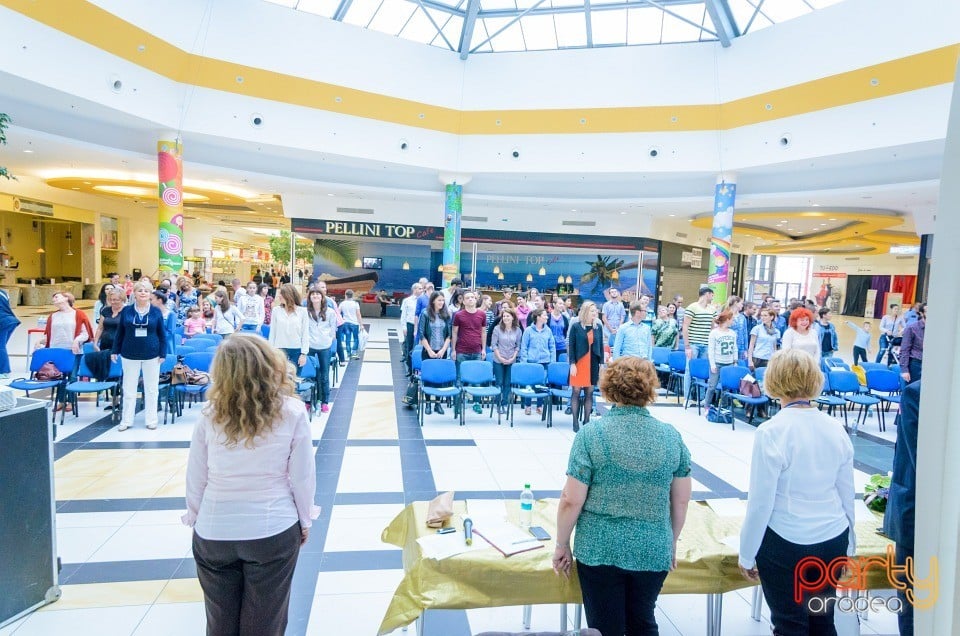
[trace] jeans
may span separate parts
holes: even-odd
[[[923,361],[911,358],[908,362],[908,370],[910,374],[910,382],[916,382],[921,380],[922,370],[922,362]]]
[[[701,344],[691,343],[690,346],[693,353],[692,359],[708,358],[708,344]],[[684,377],[684,396],[689,395],[691,380],[689,365],[689,360],[687,361]]]
[[[658,636],[659,632],[654,613],[655,604],[668,572],[632,571],[608,565],[590,566],[578,561],[577,569],[588,625],[604,635],[649,636]]]
[[[208,636],[255,634],[265,636],[283,636],[287,625],[291,584],[300,551],[300,524],[295,522],[290,528],[274,536],[251,540],[206,540],[194,533],[192,542],[199,582],[204,593]]]
[[[715,372],[711,372],[709,376],[705,398],[705,404],[708,408],[712,403],[717,384],[719,379],[720,371],[722,368],[736,364],[737,363],[719,363],[716,365],[717,371]]]
[[[0,374],[7,374],[11,373],[11,369],[7,347],[9,341],[11,337],[20,323],[14,322],[10,324],[0,326]]]
[[[346,338],[346,323],[337,326],[337,356],[340,363],[345,363],[347,356],[344,343]]]
[[[811,636],[837,636],[834,624],[834,603],[827,604],[824,611],[817,613],[809,611],[807,604],[811,597],[832,598],[836,593],[836,588],[829,585],[818,591],[805,593],[800,604],[794,600],[795,573],[797,564],[804,558],[817,557],[826,563],[846,554],[848,543],[848,531],[821,543],[805,545],[791,543],[767,528],[756,558],[756,567],[759,573],[763,594],[769,608],[775,636],[792,636],[798,634],[807,634]]]
[[[865,349],[861,347],[853,346],[853,365],[855,366],[859,365],[861,361],[868,361],[867,354]]]
[[[347,355],[351,356],[359,353],[359,325],[354,323],[346,322],[343,324],[344,330],[344,338]]]
[[[497,362],[493,362],[493,367],[496,384],[501,388],[500,406],[506,407],[509,403],[511,394],[510,391],[510,384],[512,364],[502,364]]]
[[[123,397],[121,425],[128,427],[132,425],[135,414],[139,379],[142,371],[144,391],[144,410],[147,427],[157,427],[158,417],[157,407],[159,395],[159,357],[148,360],[133,360],[121,357],[121,363],[123,371],[122,383]]]
[[[457,352],[455,361],[456,369],[457,383],[459,386],[460,380],[460,368],[462,362],[466,361],[481,360],[481,353],[463,353]]]
[[[899,632],[900,636],[914,636],[914,610],[913,605],[906,599],[905,590],[898,590],[897,595],[902,605],[902,610],[898,616]],[[903,565],[907,558],[914,559],[914,549],[897,544],[896,547],[895,557],[897,565]],[[904,577],[900,576],[897,578],[902,581]]]
[[[320,391],[320,400],[321,404],[328,404],[330,391],[330,376],[329,378],[331,357],[332,352],[330,348],[324,349],[310,349],[309,354],[318,358],[317,380]]]
[[[302,353],[300,349],[294,348],[284,348],[280,350],[282,350],[285,354],[288,360],[293,364],[295,368],[300,369],[299,358]]]
[[[405,323],[405,329],[402,353],[408,375],[412,375],[412,353],[414,346],[414,338],[416,327],[413,323]]]

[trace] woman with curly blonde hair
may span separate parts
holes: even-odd
[[[182,522],[194,528],[193,551],[206,606],[207,634],[283,635],[286,627],[291,582],[300,546],[306,542],[311,524],[320,512],[314,503],[316,474],[312,438],[303,403],[294,397],[286,356],[257,335],[237,332],[218,347],[211,368],[212,383],[201,421],[196,425],[190,448],[186,479],[187,512]]]
[[[575,437],[568,462],[567,477],[557,512],[557,542],[553,560],[554,571],[569,577],[575,557],[588,624],[605,635],[658,634],[654,606],[668,572],[676,568],[677,540],[684,524],[691,493],[691,457],[677,430],[653,417],[645,407],[654,401],[659,383],[651,361],[626,355],[613,361],[599,379],[603,397],[614,405],[602,419],[581,429]],[[575,525],[577,542],[571,551],[570,539]]]

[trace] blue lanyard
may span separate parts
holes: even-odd
[[[811,400],[797,400],[787,404],[782,408],[789,408],[797,406],[811,406]]]

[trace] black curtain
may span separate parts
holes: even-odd
[[[887,307],[885,301],[886,294],[890,289],[890,276],[872,276],[871,288],[877,290],[874,309],[874,316],[882,317],[886,312]]]
[[[845,300],[842,315],[851,316],[863,316],[865,312],[867,292],[871,287],[872,277],[852,275],[847,277],[846,284]]]

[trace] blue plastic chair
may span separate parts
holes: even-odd
[[[460,388],[456,387],[457,376],[456,365],[453,360],[445,359],[427,359],[421,361],[420,370],[420,382],[418,390],[418,421],[422,427],[425,408],[425,397],[429,396],[443,399],[448,398],[458,399],[462,394]]]
[[[554,406],[560,407],[565,399],[570,402],[572,398],[572,390],[569,384],[570,364],[564,360],[548,364],[547,373],[547,384],[550,395],[548,422],[548,427],[552,425],[552,412]]]
[[[828,414],[833,415],[838,406],[844,413],[846,409],[846,400],[834,394],[830,382],[830,378],[829,374],[824,374],[824,381],[821,394],[812,401],[818,404],[818,409],[823,410],[823,407],[827,407]]]
[[[558,362],[568,362],[569,358],[568,357],[568,353],[565,352],[563,353],[558,354]]]
[[[886,369],[875,369],[866,371],[867,387],[871,394],[880,399],[882,405],[878,409],[880,430],[885,432],[885,410],[888,410],[891,404],[900,404],[901,398],[900,393],[902,386],[902,379],[896,372]]]
[[[72,404],[75,417],[79,417],[78,410],[79,394],[92,393],[97,396],[96,405],[99,406],[99,399],[100,393],[109,391],[111,395],[112,411],[112,421],[119,421],[119,414],[117,394],[118,381],[87,381],[75,380],[66,384],[64,402]],[[92,377],[93,375],[86,363],[85,357],[81,356],[77,377]],[[122,367],[119,361],[111,363],[110,377],[120,378],[122,374]],[[64,424],[66,409],[62,409],[60,425]]]
[[[181,351],[185,348],[193,350],[188,352],[202,351],[206,351],[217,348],[221,342],[208,339],[194,339],[190,341],[189,345],[182,345],[178,349],[178,355],[186,355]]]
[[[501,389],[496,385],[492,363],[488,360],[462,361],[460,372],[461,394],[459,398],[460,402],[460,425],[464,425],[465,399],[468,395],[481,401],[487,400],[489,404],[489,416],[492,420],[494,404],[498,402],[497,398],[501,395]],[[498,408],[498,426],[501,422],[501,416]]]
[[[411,367],[414,373],[417,374],[420,372],[423,360],[422,356],[423,352],[422,346],[414,349],[411,353]]]
[[[719,384],[721,388],[720,405],[722,409],[725,398],[731,405],[731,426],[734,430],[736,418],[732,416],[732,400],[738,400],[746,406],[751,406],[752,408],[748,417],[748,424],[751,424],[758,408],[769,403],[769,398],[762,394],[758,397],[753,397],[740,393],[739,385],[741,380],[749,373],[750,370],[739,365],[734,365],[721,368],[719,375]]]
[[[163,400],[164,412],[163,426],[167,425],[167,420],[168,410],[171,415],[171,423],[175,422],[177,415],[180,414],[173,385],[169,382],[161,382],[158,387],[160,399]],[[176,356],[166,356],[164,361],[160,366],[159,374],[172,373],[173,369],[177,363]]]
[[[511,368],[511,395],[521,399],[550,399],[549,389],[545,386],[546,378],[546,371],[542,365],[537,363],[514,363]],[[511,426],[513,428],[515,399],[511,399],[509,406],[509,417]],[[552,425],[552,420],[548,422],[548,426]]]
[[[710,373],[710,367],[709,360],[704,358],[697,358],[689,360],[690,376],[691,376],[690,389],[687,394],[684,404],[684,410],[689,406],[690,398],[690,391],[696,391],[696,399],[698,414],[699,416],[701,412],[701,402],[705,396]],[[703,393],[701,396],[701,389]]]
[[[879,405],[881,401],[875,396],[860,392],[860,385],[856,374],[850,371],[832,371],[828,374],[832,391],[842,398],[849,404],[859,405],[859,410],[853,431],[855,435],[861,424],[866,422],[870,407]],[[844,409],[845,426],[848,426],[847,415],[847,408]]]
[[[864,370],[865,374],[872,370],[879,370],[888,371],[891,369],[886,364],[873,362],[863,361],[860,365]]]
[[[651,359],[658,372],[665,373],[670,373],[669,362],[669,357],[671,350],[666,347],[653,347],[652,352]]]
[[[270,325],[264,324],[260,326],[260,333],[265,339],[269,339],[270,329]]]
[[[318,399],[319,389],[317,379],[318,375],[316,359],[311,356],[307,356],[305,364],[297,369],[296,387],[296,391],[309,407],[310,415],[310,419],[312,422]]]
[[[34,352],[30,361],[30,374],[28,378],[21,378],[15,379],[9,384],[11,388],[24,391],[29,398],[29,391],[51,390],[51,400],[54,406],[54,415],[52,419],[54,425],[53,436],[56,440],[55,413],[56,408],[64,398],[63,388],[70,380],[77,357],[71,349],[53,348],[42,348]],[[46,362],[52,362],[64,377],[58,380],[36,380],[35,375]]]
[[[189,343],[206,340],[211,341],[218,343],[223,340],[223,336],[219,334],[197,334],[190,338],[187,342]]]
[[[668,397],[672,391],[676,394],[678,406],[681,403],[683,383],[687,360],[686,355],[684,351],[670,351],[667,363],[670,370],[666,387],[666,393]]]
[[[191,352],[183,356],[183,363],[189,368],[194,371],[209,373],[214,355],[212,351]],[[180,400],[178,407],[182,411],[182,400],[189,395],[191,399],[190,406],[195,399],[203,400],[209,385],[178,384],[173,387]]]

